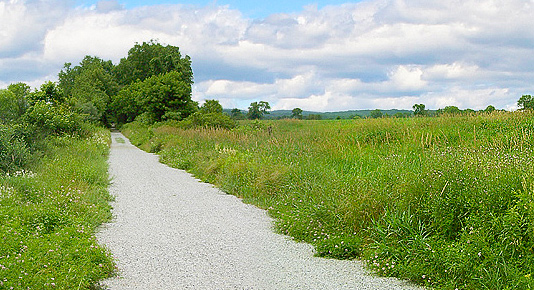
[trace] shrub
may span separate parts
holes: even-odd
[[[58,135],[63,134],[70,134],[80,130],[82,121],[79,115],[63,106],[54,106],[43,101],[38,101],[35,105],[31,107],[24,117],[26,121],[37,129],[47,134],[54,134]]]
[[[180,126],[184,128],[214,128],[231,129],[236,127],[237,123],[227,115],[222,113],[217,112],[213,112],[205,113],[200,111],[193,114],[187,118],[182,122]]]
[[[2,125],[0,125],[0,172],[4,172],[4,173],[17,171],[25,167],[30,162],[31,156],[30,148],[26,142],[22,133],[15,128]]]

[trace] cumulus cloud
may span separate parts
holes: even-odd
[[[477,0],[455,1],[420,0],[371,0],[327,7],[307,6],[301,12],[273,14],[263,19],[248,19],[237,10],[214,3],[204,7],[189,5],[156,5],[127,9],[117,0],[100,1],[90,7],[72,7],[67,0],[0,0],[0,85],[15,81],[37,82],[47,77],[54,77],[65,62],[77,63],[86,55],[95,55],[118,62],[135,43],[156,39],[163,43],[179,46],[183,53],[192,57],[195,76],[194,99],[201,101],[208,98],[218,98],[223,105],[244,108],[252,101],[267,100],[276,109],[290,109],[294,107],[320,111],[353,109],[394,108],[410,109],[414,103],[424,103],[431,109],[452,105],[464,108],[482,109],[491,104],[501,108],[512,108],[520,95],[533,91],[534,33],[530,23],[534,15],[534,2],[525,0]]]

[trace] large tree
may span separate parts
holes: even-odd
[[[138,81],[143,81],[153,76],[168,73],[172,71],[181,71],[180,80],[192,86],[193,78],[193,73],[191,67],[191,60],[189,56],[182,57],[178,47],[169,45],[165,46],[153,40],[148,42],[137,43],[128,51],[128,57],[121,59],[120,63],[115,67],[114,72],[118,80],[121,85],[128,85]]]
[[[116,79],[122,87],[121,91],[112,98],[111,110],[117,122],[131,121],[141,114],[145,121],[154,122],[170,119],[183,120],[198,109],[197,103],[191,100],[191,96],[193,80],[193,73],[191,67],[191,61],[188,56],[182,57],[178,47],[169,45],[165,46],[153,41],[135,45],[113,70]]]
[[[188,83],[181,81],[182,77],[182,72],[178,71],[174,71],[160,75],[155,75],[135,85],[133,91],[138,90],[135,93],[137,103],[142,113],[147,117],[148,121],[157,122],[169,119],[181,120],[187,117],[196,111],[198,106],[196,102],[192,101],[191,96],[191,87]]]

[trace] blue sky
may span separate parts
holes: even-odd
[[[0,0],[0,89],[14,82],[24,82],[36,88],[48,80],[55,81],[65,62],[77,64],[88,54],[118,63],[134,44],[155,39],[162,43],[179,47],[182,53],[191,56],[194,75],[193,99],[200,102],[209,99],[218,99],[225,108],[246,108],[253,101],[268,101],[273,109],[292,109],[296,107],[316,111],[333,111],[357,109],[411,109],[413,105],[423,103],[431,110],[450,106],[480,110],[492,105],[500,109],[514,110],[518,99],[524,94],[534,94],[534,31],[531,26],[534,15],[534,0],[465,0],[461,1],[419,0],[305,1],[273,1],[257,2],[233,0],[198,1],[44,0]]]
[[[232,9],[236,9],[242,12],[247,17],[256,19],[259,18],[264,18],[272,14],[279,13],[293,13],[301,11],[304,6],[315,5],[321,8],[328,5],[337,5],[350,2],[361,2],[359,1],[349,1],[339,0],[317,1],[299,0],[287,1],[282,0],[264,1],[229,0],[221,0],[215,1],[211,0],[192,0],[186,1],[164,0],[145,1],[139,0],[124,0],[119,2],[129,9],[142,6],[149,6],[161,4],[179,4],[205,6],[210,5],[227,5]],[[89,6],[94,4],[99,1],[76,0],[77,5],[85,5]]]

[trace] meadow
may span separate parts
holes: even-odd
[[[318,256],[342,259],[361,259],[379,275],[394,276],[437,289],[528,289],[534,285],[532,274],[534,267],[534,169],[533,154],[534,114],[527,112],[496,112],[467,116],[309,121],[302,120],[244,121],[234,129],[185,129],[170,121],[149,126],[136,122],[125,125],[122,130],[134,144],[147,151],[159,153],[162,162],[191,172],[197,177],[268,211],[275,220],[277,230],[298,240],[314,245]]]
[[[96,289],[99,281],[115,273],[115,266],[108,251],[99,245],[94,236],[96,227],[111,217],[109,202],[111,198],[107,190],[109,183],[107,157],[109,150],[109,130],[86,125],[83,134],[52,134],[29,143],[20,142],[29,138],[23,138],[8,132],[19,125],[7,126],[0,124],[0,142],[2,146],[2,152],[12,152],[12,156],[7,156],[7,161],[20,159],[20,155],[24,155],[24,166],[17,169],[7,167],[0,177],[0,289]],[[41,133],[34,131],[26,135],[33,136]]]

